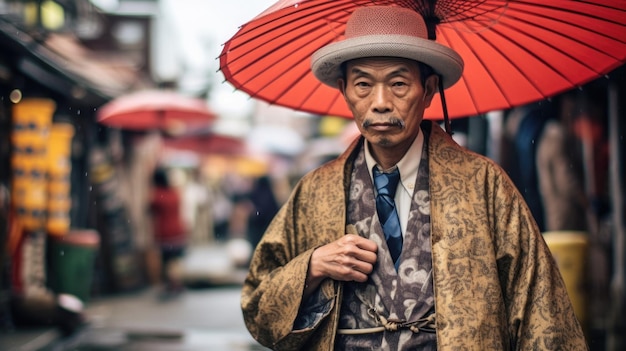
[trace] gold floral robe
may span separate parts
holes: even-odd
[[[523,199],[506,174],[493,161],[470,152],[459,146],[435,124],[425,121],[422,126],[431,130],[428,143],[431,205],[431,235],[438,350],[449,350],[587,350],[582,330],[576,318],[557,267]],[[262,344],[276,350],[333,350],[343,287],[341,282],[325,280],[320,287],[320,293],[326,297],[328,309],[310,329],[294,330],[294,323],[300,309],[309,260],[314,249],[339,238],[346,232],[346,201],[355,150],[363,144],[359,139],[336,159],[303,177],[273,221],[255,251],[243,289],[241,303],[245,323],[252,336]]]

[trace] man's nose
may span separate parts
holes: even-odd
[[[372,93],[373,99],[372,107],[372,111],[378,113],[386,113],[392,111],[392,106],[390,96],[389,97],[390,92],[384,87],[376,85],[373,89]]]

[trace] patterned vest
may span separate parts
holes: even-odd
[[[366,165],[363,146],[356,158],[351,179],[350,198],[348,206],[348,224],[354,225],[359,235],[375,241],[379,246],[377,263],[367,283],[346,283],[342,302],[339,329],[359,330],[373,328],[371,332],[348,334],[338,333],[335,350],[436,350],[436,335],[434,330],[413,322],[422,321],[428,317],[434,318],[434,298],[432,282],[432,267],[430,229],[430,208],[428,158],[427,145],[429,135],[425,135],[423,149],[407,226],[398,272],[395,270],[375,208],[374,188]],[[384,329],[380,327],[389,321],[393,322],[393,328]]]

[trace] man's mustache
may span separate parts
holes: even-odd
[[[367,128],[374,124],[389,124],[397,126],[401,128],[405,128],[405,124],[404,120],[394,117],[392,117],[385,121],[374,121],[371,119],[367,118],[362,122],[362,126],[363,128]]]

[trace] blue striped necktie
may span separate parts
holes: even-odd
[[[373,170],[374,177],[374,181],[378,194],[376,198],[376,208],[392,258],[397,270],[398,266],[398,259],[402,250],[403,241],[399,219],[394,200],[395,193],[400,179],[399,171],[397,167],[391,172],[387,173],[382,172],[375,166]]]

